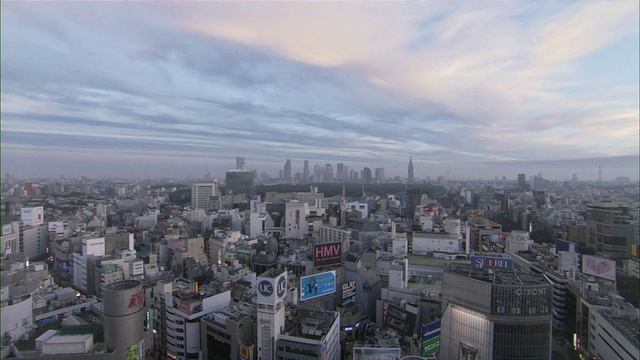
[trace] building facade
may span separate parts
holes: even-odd
[[[450,264],[443,274],[442,299],[443,297],[442,336],[440,359],[494,359],[498,360],[519,359],[542,360],[551,358],[552,328],[552,285],[542,275],[522,273],[506,268],[474,268],[467,264]]]

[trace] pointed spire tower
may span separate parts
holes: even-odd
[[[414,169],[412,159],[412,157],[410,157],[410,159],[408,167],[408,183],[413,183],[414,181]]]

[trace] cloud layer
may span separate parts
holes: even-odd
[[[294,171],[300,171],[304,158],[314,163],[348,163],[352,168],[385,167],[389,175],[405,175],[408,157],[413,155],[418,176],[437,176],[449,170],[466,177],[513,175],[533,163],[545,172],[545,162],[575,160],[576,170],[548,167],[549,177],[570,178],[570,173],[613,157],[629,161],[610,175],[638,177],[637,159],[639,151],[638,1],[554,3],[506,2],[441,2],[417,3],[105,3],[2,3],[2,159],[5,170],[27,175],[83,175],[154,176],[211,172],[220,176],[236,156],[244,156],[252,168],[275,174],[287,158],[294,160]],[[48,159],[40,166],[34,166],[43,155]]]

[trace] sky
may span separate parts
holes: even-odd
[[[292,172],[301,172],[304,159],[312,165],[341,162],[355,170],[384,167],[386,176],[407,176],[408,159],[413,157],[416,177],[488,178],[542,173],[545,178],[567,180],[576,172],[580,180],[596,180],[601,165],[603,181],[625,176],[638,180],[640,117],[639,1],[444,1],[414,2],[203,2],[1,3],[1,140],[2,172],[20,176],[156,177],[211,174],[223,178],[225,170],[235,167],[235,156],[245,156],[247,167],[276,176],[288,158],[292,161]]]

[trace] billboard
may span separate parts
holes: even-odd
[[[342,284],[342,300],[347,300],[355,296],[356,292],[356,280],[351,280],[353,281],[349,281]]]
[[[437,320],[433,322],[422,326],[422,356],[429,356],[434,354],[438,351],[440,346],[441,328],[441,320]]]
[[[326,295],[335,293],[336,289],[336,276],[335,271],[328,271],[330,272],[325,272],[302,277],[300,280],[300,300],[303,301]]]
[[[287,275],[286,271],[284,271],[275,277],[267,276],[261,276],[257,278],[258,308],[271,311],[278,311],[283,305],[283,300],[286,295],[287,283]]]
[[[203,300],[201,299],[196,301],[190,302],[186,301],[174,296],[173,299],[173,307],[179,310],[188,315],[191,315],[203,311]]]
[[[391,304],[388,308],[386,318],[386,326],[393,329],[397,332],[402,336],[413,336],[417,319],[417,315],[407,311],[395,305]]]
[[[588,255],[582,255],[582,273],[586,275],[591,275],[615,281],[616,279],[616,262],[613,260],[606,259]]]
[[[32,226],[41,225],[43,222],[43,205],[38,207],[29,207],[21,209],[21,220],[25,226]]]
[[[49,222],[48,225],[48,232],[57,234],[61,234],[64,233],[64,223],[62,222]]]
[[[471,255],[471,263],[473,267],[478,268],[492,267],[509,268],[513,268],[513,259],[504,257],[497,257],[477,256]]]
[[[353,360],[401,360],[401,348],[389,348],[357,347],[353,347]]]
[[[321,266],[336,264],[340,264],[342,261],[342,242],[334,242],[332,243],[328,243],[316,244],[314,247],[314,267]]]

